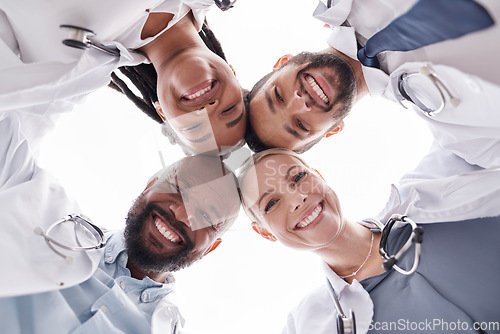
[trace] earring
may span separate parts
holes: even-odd
[[[262,228],[254,223],[252,225],[253,230],[266,239],[273,242],[277,241],[277,238],[271,233],[265,229]]]

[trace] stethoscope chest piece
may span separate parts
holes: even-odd
[[[69,25],[60,25],[60,28],[67,30],[68,34],[68,38],[63,40],[62,43],[68,46],[80,49],[88,49],[91,42],[89,38],[95,36],[95,33],[91,30],[75,26]]]
[[[351,308],[349,311],[349,317],[345,317],[345,315],[341,314],[337,314],[337,329],[339,334],[356,334],[356,332],[355,317],[354,312]]]
[[[67,30],[68,34],[68,38],[64,39],[62,43],[67,46],[84,50],[86,50],[92,47],[100,51],[112,56],[119,57],[121,52],[115,47],[111,46],[106,46],[91,39],[93,37],[97,35],[91,30],[84,28],[76,26],[70,25],[60,25],[60,28]]]

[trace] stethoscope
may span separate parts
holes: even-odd
[[[406,216],[397,214],[393,214],[385,225],[375,219],[371,218],[363,220],[362,224],[370,229],[374,233],[381,233],[379,249],[379,253],[384,260],[383,267],[386,271],[393,269],[404,275],[409,275],[415,272],[418,267],[421,253],[421,244],[423,240],[423,228],[419,226]],[[355,314],[351,308],[349,311],[349,317],[345,314],[340,304],[339,298],[329,280],[327,278],[327,284],[337,312],[337,329],[339,334],[356,334]],[[395,223],[399,221],[409,223],[412,229],[411,234],[408,239],[399,251],[395,255],[390,255],[387,249],[387,243],[388,237]],[[402,256],[409,250],[412,245],[415,245],[414,261],[412,267],[408,270],[404,270],[396,264]]]
[[[50,225],[44,233],[43,229],[39,226],[34,229],[34,233],[43,237],[50,249],[51,249],[58,255],[65,259],[68,264],[73,264],[76,260],[74,257],[64,254],[54,247],[57,246],[70,251],[86,251],[103,248],[106,243],[105,237],[103,231],[98,226],[94,225],[89,218],[81,214],[69,214]],[[79,246],[69,246],[61,241],[56,240],[52,237],[50,235],[53,229],[66,222],[73,222],[74,227],[75,239]],[[90,233],[93,237],[95,241],[91,246],[82,246],[79,240],[79,233]],[[78,232],[77,227],[82,227],[84,232]]]
[[[408,109],[408,103],[409,103],[417,107],[426,115],[430,117],[442,112],[448,100],[452,107],[456,107],[460,104],[460,100],[450,90],[445,83],[429,65],[426,65],[421,67],[418,72],[408,73],[407,72],[392,77],[392,86],[396,99],[404,108]],[[426,85],[433,84],[437,89],[438,96],[431,96],[423,94],[423,90],[415,86],[419,86],[415,82],[423,78],[429,79],[425,83]],[[438,105],[432,105],[432,104],[438,100]]]

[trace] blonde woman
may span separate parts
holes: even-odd
[[[415,170],[402,179],[398,187],[393,187],[391,197],[386,207],[378,217],[361,222],[350,220],[342,213],[340,202],[334,190],[296,153],[283,149],[272,149],[255,154],[243,167],[239,177],[243,205],[253,227],[261,236],[273,241],[277,240],[289,247],[312,252],[323,260],[327,283],[305,298],[290,314],[282,333],[332,333],[338,324],[344,324],[334,303],[336,297],[345,316],[350,321],[349,310],[354,311],[357,333],[376,332],[454,332],[458,331],[492,333],[499,330],[500,309],[498,281],[500,277],[500,247],[497,236],[500,231],[500,169],[480,169],[436,145]],[[401,256],[396,255],[407,242],[412,246]],[[391,259],[395,255],[398,260],[389,260],[385,266],[382,254]],[[397,218],[384,225],[393,214],[400,214]],[[433,173],[428,172],[432,161]]]

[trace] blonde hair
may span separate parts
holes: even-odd
[[[264,150],[254,154],[245,161],[242,165],[238,171],[238,182],[240,189],[240,200],[244,211],[247,216],[254,222],[258,223],[257,217],[251,212],[250,207],[246,202],[243,195],[242,187],[243,181],[246,176],[251,168],[253,167],[259,162],[265,158],[272,155],[286,155],[291,156],[295,158],[301,162],[304,166],[310,169],[311,168],[300,155],[293,151],[288,149],[280,148],[272,148],[270,149]]]

